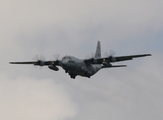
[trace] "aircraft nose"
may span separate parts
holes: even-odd
[[[62,66],[66,66],[67,65],[67,61],[62,60],[64,61],[62,61]]]

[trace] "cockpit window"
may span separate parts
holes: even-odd
[[[68,61],[72,59],[71,58],[70,56],[65,56],[65,58],[64,56],[62,60]]]

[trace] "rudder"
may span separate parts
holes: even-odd
[[[95,58],[101,58],[101,48],[100,41],[98,41],[97,44],[95,56]]]

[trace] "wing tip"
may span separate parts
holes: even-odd
[[[146,56],[152,56],[152,54],[146,54]]]

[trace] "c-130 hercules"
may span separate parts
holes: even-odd
[[[122,56],[116,57],[112,55],[111,55],[107,57],[101,57],[101,48],[100,41],[98,41],[95,55],[94,57],[87,59],[79,59],[75,57],[71,56],[64,56],[61,60],[47,61],[41,60],[26,62],[10,62],[10,64],[32,64],[36,66],[48,66],[51,70],[58,71],[59,69],[57,66],[63,67],[62,68],[66,71],[64,72],[69,74],[71,78],[76,79],[74,78],[78,75],[85,77],[87,77],[89,78],[96,73],[101,69],[105,68],[120,67],[126,67],[126,65],[113,65],[110,63],[117,62],[131,60],[134,58],[149,56],[151,56],[151,54],[132,55],[128,56]]]

